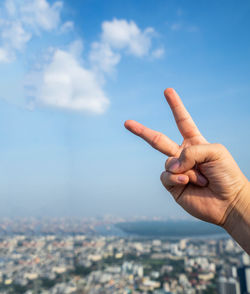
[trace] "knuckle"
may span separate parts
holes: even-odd
[[[157,133],[153,138],[151,142],[151,146],[154,148],[157,148],[159,145],[159,143],[162,137],[162,134],[161,133]]]
[[[190,147],[185,147],[182,152],[182,156],[185,158],[189,158],[192,154],[192,148]]]
[[[218,154],[222,154],[221,155],[225,153],[226,151],[227,153],[227,150],[225,146],[220,143],[216,143],[212,145],[216,148],[214,149],[217,150]]]
[[[168,168],[173,158],[174,157],[169,157],[165,162],[165,170],[168,170]]]
[[[221,150],[225,150],[226,149],[225,146],[220,143],[214,143],[213,145],[217,148]]]

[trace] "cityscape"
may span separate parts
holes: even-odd
[[[250,292],[250,258],[234,241],[225,234],[210,235],[191,237],[143,236],[128,234],[119,230],[119,224],[126,223],[126,219],[111,217],[79,219],[70,218],[38,219],[2,219],[0,223],[0,293],[55,293],[104,293],[122,293],[152,293],[161,294],[178,293],[193,294],[200,293],[238,294]],[[131,222],[148,222],[148,219],[135,219]],[[156,223],[162,221],[158,219],[149,220]]]

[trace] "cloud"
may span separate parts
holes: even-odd
[[[198,27],[194,25],[190,25],[186,28],[187,32],[192,32],[190,33],[194,32],[198,32],[199,31],[199,27]]]
[[[13,23],[9,23],[2,32],[1,36],[2,38],[2,42],[7,45],[7,47],[14,49],[19,50],[23,49],[25,45],[31,38],[31,33],[25,31],[21,22],[11,22]]]
[[[45,0],[6,0],[1,8],[0,35],[0,62],[12,62],[15,58],[16,52],[24,49],[26,44],[29,42],[34,34],[38,34],[42,31],[50,31],[56,29],[61,22],[60,17],[61,10],[63,5],[61,1],[58,1],[51,5]],[[67,27],[70,24],[63,24]]]
[[[41,72],[37,81],[36,90],[36,97],[35,104],[70,110],[85,112],[90,112],[100,114],[104,112],[109,105],[109,101],[97,80],[95,73],[87,69],[83,66],[78,58],[73,52],[56,49],[54,52],[50,63],[45,66],[42,72]]]
[[[114,19],[111,21],[106,21],[102,23],[102,36],[101,38],[103,43],[110,44],[111,48],[118,49],[126,49],[128,53],[135,56],[140,57],[144,56],[148,54],[151,47],[151,41],[154,31],[154,29],[150,27],[147,28],[143,31],[139,29],[135,22],[123,20]]]
[[[110,102],[103,89],[107,76],[114,72],[121,59],[124,54],[140,58],[147,57],[159,58],[165,53],[163,48],[152,48],[152,40],[156,35],[154,29],[150,27],[143,29],[139,28],[135,22],[122,19],[114,19],[111,21],[103,21],[101,28],[101,33],[99,39],[90,45],[90,50],[83,61],[82,59],[83,45],[83,41],[79,39],[73,42],[65,48],[65,43],[63,47],[53,48],[49,47],[43,59],[37,60],[34,66],[35,70],[30,73],[25,89],[25,94],[31,102],[29,103],[28,108],[32,109],[38,106],[43,106],[85,112],[90,112],[100,114],[106,110]],[[50,32],[56,29],[59,34],[74,30],[74,23],[70,21],[62,22],[61,17],[61,13],[63,5],[62,1],[57,1],[51,4],[46,0],[5,0],[0,12],[3,17],[0,20],[0,63],[14,61],[18,52],[23,53],[27,45],[34,35],[39,35],[41,39],[44,32]]]
[[[0,62],[2,62],[6,63],[11,59],[7,51],[8,50],[6,50],[2,48],[0,48]]]
[[[197,26],[188,24],[186,22],[186,24],[181,22],[178,22],[170,24],[170,29],[173,31],[184,31],[192,33],[194,32],[198,32],[199,30],[199,28]]]
[[[98,42],[94,42],[91,46],[91,53],[90,51],[89,59],[92,65],[95,72],[103,71],[105,73],[111,73],[113,72],[116,65],[120,62],[121,56],[120,54],[113,51],[108,43]]]
[[[152,57],[158,59],[163,57],[165,52],[164,48],[157,48],[159,49],[155,49],[152,53]]]
[[[109,104],[109,100],[103,90],[103,86],[106,79],[106,75],[112,73],[121,60],[123,52],[140,58],[149,55],[155,58],[160,58],[164,52],[163,47],[152,51],[152,39],[155,33],[154,29],[149,27],[142,31],[133,21],[120,20],[114,19],[115,20],[103,22],[100,40],[92,43],[86,60],[82,61],[81,57],[83,48],[83,43],[80,39],[75,41],[69,45],[67,50],[57,49],[53,50],[51,59],[43,68],[37,76],[38,77],[33,85],[35,89],[34,100],[34,105],[40,105],[66,109],[85,112],[102,113],[106,110]]]
[[[61,34],[62,33],[65,33],[73,30],[74,28],[74,23],[71,21],[65,21],[67,22],[63,23],[60,29]]]
[[[170,25],[170,29],[174,31],[178,31],[182,29],[183,25],[182,24],[178,22],[179,23],[174,23]]]
[[[84,48],[83,41],[80,39],[73,41],[69,46],[69,50],[68,50],[71,54],[77,58],[81,58],[82,53]]]
[[[121,54],[125,52],[127,54],[142,58],[143,57],[151,55],[154,58],[160,58],[164,52],[164,48],[159,48],[153,51],[152,48],[152,39],[155,35],[155,31],[153,28],[149,27],[143,30],[140,29],[134,21],[129,21],[122,19],[120,20],[115,18],[111,21],[104,21],[102,24],[102,30],[101,34],[100,41],[92,43],[91,50],[89,55],[89,59],[92,65],[95,70],[97,69],[106,73],[110,73],[114,72],[115,68],[120,61],[122,56]]]
[[[14,19],[12,18],[17,18],[25,25],[31,28],[44,30],[49,31],[57,28],[60,22],[60,15],[63,4],[60,0],[51,5],[45,0],[6,0],[5,5],[8,17]]]

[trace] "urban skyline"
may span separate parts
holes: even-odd
[[[51,294],[101,294],[137,294],[141,293],[172,294],[242,294],[250,290],[249,285],[250,258],[240,247],[240,246],[227,235],[216,237],[208,235],[204,238],[198,237],[182,237],[168,238],[167,236],[143,237],[129,234],[124,236],[114,235],[112,230],[107,234],[98,233],[97,227],[103,225],[109,228],[110,224],[115,224],[125,220],[108,217],[104,219],[85,219],[80,222],[72,218],[64,219],[41,220],[33,219],[22,219],[18,221],[7,219],[0,221],[0,293]],[[40,232],[33,230],[37,226],[42,228]]]

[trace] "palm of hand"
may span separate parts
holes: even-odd
[[[190,183],[183,187],[182,191],[178,191],[178,188],[174,191],[171,192],[175,199],[178,204],[182,206],[185,210],[193,216],[206,221],[217,224],[223,224],[225,220],[227,214],[229,203],[227,199],[223,199],[215,192],[209,187],[199,187],[194,184]]]
[[[209,182],[207,186],[201,186],[197,181],[197,174],[200,174],[197,169],[191,170],[186,174],[190,176],[190,182],[186,185],[175,185],[167,187],[167,188],[174,197],[177,202],[188,212],[192,215],[203,220],[218,224],[222,223],[227,212],[231,199],[230,194],[221,196],[220,191],[224,189],[220,185],[224,186],[223,181],[213,181],[213,179],[216,175],[215,169],[211,174],[211,166],[207,170],[205,165],[199,167],[199,169]],[[180,146],[163,134],[148,128],[134,121],[125,121],[125,127],[135,134],[139,136],[149,143],[154,148],[167,155],[168,156],[178,158],[180,155],[183,149],[189,146],[203,144],[209,144],[200,133],[194,122],[182,103],[181,99],[173,89],[167,89],[164,93],[168,103],[170,106],[176,121],[178,128],[184,139],[182,144]]]
[[[172,193],[174,197],[179,197],[175,199],[184,209],[192,215],[203,220],[219,225],[223,225],[232,208],[238,200],[237,197],[245,183],[245,178],[238,166],[228,151],[224,147],[220,146],[217,150],[222,150],[219,160],[211,162],[204,163],[199,166],[201,173],[210,181],[206,187],[200,187],[191,183],[182,188],[182,191],[178,191],[178,187]]]

